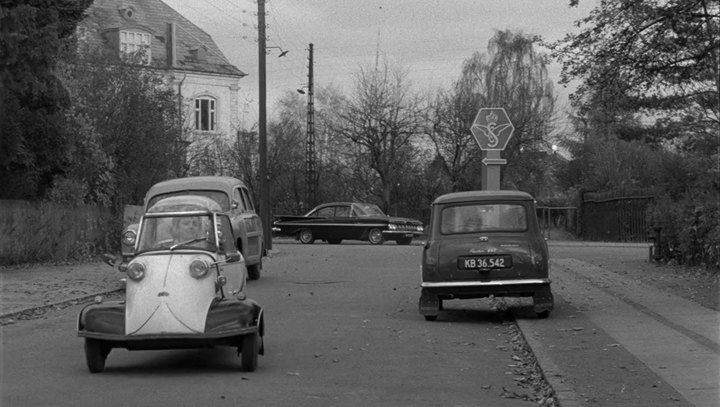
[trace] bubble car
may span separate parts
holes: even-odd
[[[97,301],[84,307],[78,316],[77,327],[78,336],[84,338],[87,368],[93,373],[103,372],[108,354],[114,347],[132,350],[210,348],[221,346],[235,347],[241,355],[241,368],[246,371],[254,371],[258,364],[258,354],[263,354],[264,319],[262,307],[246,296],[247,271],[244,259],[236,246],[230,219],[215,200],[201,196],[176,196],[162,199],[149,208],[141,219],[132,259],[127,264],[109,255],[105,261],[125,274],[125,301]]]

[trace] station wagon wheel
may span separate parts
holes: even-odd
[[[260,337],[259,332],[255,332],[242,337],[241,360],[241,365],[243,370],[249,372],[255,371],[258,365],[258,356],[260,348]]]
[[[110,347],[101,340],[86,338],[84,346],[87,367],[91,373],[99,373],[104,370],[106,359],[110,351]]]
[[[262,266],[262,257],[258,264],[247,266],[248,278],[250,280],[258,280],[260,277]]]
[[[371,244],[375,245],[379,245],[383,243],[384,239],[381,230],[377,228],[373,228],[369,230],[368,235],[368,239]]]
[[[307,229],[304,229],[299,232],[299,239],[301,243],[306,244],[310,244],[314,243],[315,238],[314,237],[311,230]]]

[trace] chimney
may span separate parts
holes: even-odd
[[[166,43],[167,51],[167,66],[171,69],[177,67],[177,59],[176,36],[176,30],[175,23],[167,23],[167,39]]]

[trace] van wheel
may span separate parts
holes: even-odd
[[[241,357],[241,365],[243,370],[249,372],[256,371],[258,364],[258,356],[260,348],[260,337],[259,332],[257,332],[243,336],[242,340]]]
[[[306,244],[310,244],[314,243],[315,239],[311,230],[307,229],[302,229],[299,233],[298,237],[301,243]]]
[[[99,373],[104,370],[106,359],[111,349],[110,347],[101,340],[86,338],[84,346],[87,367],[91,373]]]
[[[378,245],[383,244],[384,240],[381,230],[377,228],[373,228],[369,230],[368,235],[368,239],[370,243],[374,245]]]
[[[536,314],[537,318],[541,319],[545,319],[548,318],[551,312],[550,310],[544,310],[546,311],[537,312]]]

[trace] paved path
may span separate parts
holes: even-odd
[[[565,310],[562,315],[555,314],[547,321],[519,318],[518,322],[564,406],[581,405],[599,403],[605,405],[687,405],[716,407],[720,405],[720,314],[695,303],[621,276],[605,269],[574,258],[552,259],[551,269],[554,293],[558,296],[560,308]],[[684,400],[660,390],[658,383],[650,383],[651,379],[623,382],[629,369],[636,369],[639,377],[642,371],[649,370],[645,377],[659,377],[681,395]],[[633,364],[620,351],[626,351],[643,364]],[[578,354],[585,357],[585,365],[579,368]],[[575,347],[574,355],[568,355],[566,347]],[[605,341],[598,341],[597,337],[605,337]]]

